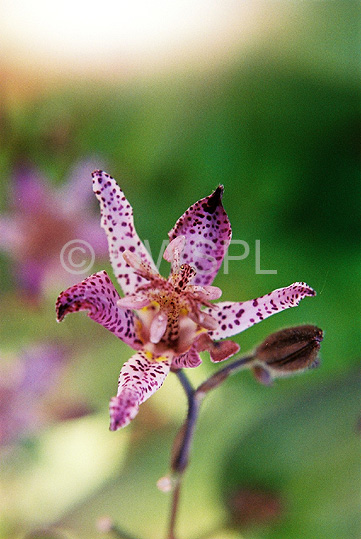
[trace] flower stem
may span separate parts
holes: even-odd
[[[173,490],[172,502],[171,511],[170,517],[169,528],[167,539],[176,539],[175,532],[176,518],[178,513],[179,501],[180,495],[181,481],[179,480]]]
[[[171,465],[172,471],[179,476],[185,469],[188,463],[191,444],[195,427],[198,417],[201,401],[198,397],[194,389],[183,371],[180,370],[176,373],[187,395],[188,401],[188,410],[186,419],[176,438],[173,448],[173,451]]]
[[[188,402],[188,410],[186,419],[175,439],[173,446],[171,462],[171,469],[176,479],[175,485],[173,493],[168,533],[167,539],[176,539],[175,530],[176,522],[179,506],[180,491],[183,475],[189,463],[189,457],[196,425],[199,414],[201,404],[207,392],[219,386],[226,378],[242,369],[255,358],[251,355],[239,359],[219,370],[205,381],[195,390],[182,369],[175,372],[187,396]]]
[[[248,364],[253,361],[255,357],[254,355],[250,355],[238,359],[220,369],[199,386],[196,391],[196,394],[205,393],[217,387],[227,378],[231,375],[235,374],[244,368]]]
[[[195,391],[193,387],[185,374],[183,370],[176,370],[175,373],[180,381],[183,388],[184,389],[188,399],[188,403],[193,398],[194,392]]]
[[[175,532],[176,519],[178,512],[180,492],[183,473],[188,465],[190,449],[194,430],[198,416],[200,402],[195,397],[195,391],[193,387],[185,374],[183,370],[177,370],[176,374],[187,396],[188,402],[188,411],[186,419],[183,425],[177,435],[174,442],[173,447],[171,463],[171,469],[176,478],[176,482],[173,491],[169,528],[167,539],[176,539]]]

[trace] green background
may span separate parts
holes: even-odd
[[[247,300],[296,281],[305,281],[318,292],[317,298],[304,300],[299,307],[272,317],[235,338],[246,353],[272,332],[284,327],[311,322],[325,331],[320,368],[294,378],[277,381],[270,389],[259,386],[249,373],[238,374],[206,398],[196,433],[191,463],[185,479],[179,522],[179,538],[248,539],[356,539],[360,534],[359,351],[360,264],[358,234],[360,159],[359,2],[329,2],[296,3],[277,43],[261,41],[248,52],[235,51],[232,61],[204,70],[193,68],[116,83],[70,81],[20,101],[5,96],[1,117],[0,171],[3,193],[0,208],[8,213],[13,167],[19,158],[28,158],[56,187],[64,184],[74,162],[96,154],[122,188],[134,209],[136,229],[156,254],[175,221],[193,202],[209,194],[219,184],[226,186],[223,201],[233,228],[233,238],[248,242],[251,254],[243,261],[230,261],[228,276],[221,270],[214,283],[222,288],[224,300]],[[60,326],[55,323],[54,302],[60,290],[48,290],[39,308],[31,308],[18,298],[10,258],[1,253],[1,296],[0,347],[7,357],[40,340],[51,339],[71,346],[72,358],[58,390],[63,400],[83,399],[95,412],[90,416],[68,422],[52,422],[41,433],[22,440],[10,452],[3,450],[1,538],[41,537],[40,529],[47,528],[49,537],[101,538],[95,526],[98,516],[111,515],[126,531],[145,539],[164,537],[170,498],[156,489],[156,480],[167,473],[172,440],[186,412],[186,402],[174,376],[143,407],[132,425],[116,433],[108,432],[108,400],[114,393],[120,367],[132,350],[82,314],[70,317]],[[238,527],[230,522],[229,500],[233,493],[246,487],[275,492],[283,501],[281,514],[274,521]],[[188,375],[197,383],[217,369],[205,354],[203,365]],[[255,274],[255,240],[261,241],[261,269],[276,269],[278,274]],[[112,268],[97,261],[95,270]],[[160,270],[166,275],[168,265],[163,262]],[[233,244],[230,255],[241,254]]]

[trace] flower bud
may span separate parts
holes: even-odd
[[[266,385],[270,384],[273,378],[290,375],[294,373],[300,372],[308,368],[316,367],[319,363],[318,354],[323,337],[323,333],[321,329],[311,325],[303,325],[282,330],[272,334],[265,339],[261,345],[259,345],[255,352],[255,364],[253,368],[253,372],[258,381]]]

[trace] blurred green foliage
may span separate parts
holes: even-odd
[[[62,184],[74,162],[91,154],[108,163],[108,172],[117,179],[133,207],[139,237],[149,240],[155,258],[169,229],[186,208],[221,183],[225,185],[224,204],[232,224],[234,238],[250,243],[250,255],[243,261],[229,261],[229,276],[220,271],[215,283],[222,288],[224,300],[250,299],[302,279],[316,289],[319,296],[259,324],[237,338],[244,352],[251,349],[269,333],[286,326],[312,322],[325,331],[320,370],[279,382],[271,389],[259,387],[249,374],[236,376],[209,398],[200,419],[191,467],[187,476],[180,519],[180,537],[196,537],[214,528],[216,538],[301,538],[357,539],[359,528],[356,497],[361,475],[357,455],[358,392],[360,276],[358,224],[360,173],[359,42],[360,5],[353,2],[301,2],[276,43],[260,43],[246,52],[240,50],[232,62],[200,72],[194,70],[108,85],[97,82],[73,83],[22,102],[4,101],[1,117],[0,173],[6,195],[0,200],[1,211],[7,211],[14,165],[21,159],[35,164],[53,184]],[[51,425],[37,439],[23,443],[5,455],[4,495],[7,499],[0,523],[0,537],[14,538],[39,526],[58,526],[83,539],[100,538],[94,524],[99,515],[109,514],[128,530],[149,539],[163,536],[169,499],[155,488],[156,479],[167,473],[169,448],[185,411],[185,399],[171,376],[163,389],[148,402],[128,432],[107,433],[107,402],[115,390],[119,367],[130,353],[126,346],[81,314],[57,327],[53,306],[58,290],[50,290],[39,310],[22,303],[16,294],[10,261],[1,253],[1,349],[11,355],[38,338],[65,341],[73,348],[73,360],[58,390],[62,399],[83,396],[102,418],[103,430],[81,418],[75,425]],[[285,497],[287,510],[278,524],[244,531],[231,530],[224,496],[241,485],[270,486]],[[69,462],[87,453],[79,440],[78,430],[92,442],[97,459],[114,459],[114,474],[104,462],[95,481],[90,465],[82,480],[61,460],[56,474],[48,471],[55,450],[69,454]],[[48,481],[63,499],[56,504],[45,490],[37,489],[32,511],[23,500],[34,495],[22,487]],[[255,241],[261,241],[261,269],[277,269],[277,274],[255,274]],[[202,379],[218,367],[205,362],[191,377]],[[69,479],[69,494],[60,489],[64,473]],[[234,244],[229,254],[242,254]],[[125,444],[129,449],[126,460],[122,458]]]

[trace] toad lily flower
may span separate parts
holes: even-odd
[[[231,238],[231,226],[221,201],[224,187],[219,186],[211,195],[198,201],[183,214],[169,233],[169,242],[163,257],[172,265],[168,280],[159,274],[151,257],[135,231],[132,208],[114,179],[104,172],[94,171],[93,176],[93,189],[101,205],[102,225],[107,234],[112,267],[125,296],[121,298],[104,270],[61,293],[57,301],[57,318],[60,322],[68,312],[87,310],[90,318],[101,324],[134,349],[136,353],[123,365],[120,373],[117,396],[110,400],[110,430],[116,430],[127,425],[138,413],[139,406],[160,387],[170,371],[186,367],[193,368],[201,364],[199,352],[209,351],[212,362],[224,361],[239,350],[239,345],[225,338],[235,335],[277,312],[297,305],[303,297],[316,295],[314,291],[304,283],[295,283],[252,301],[211,303],[221,296],[221,289],[211,285],[221,265]]]

